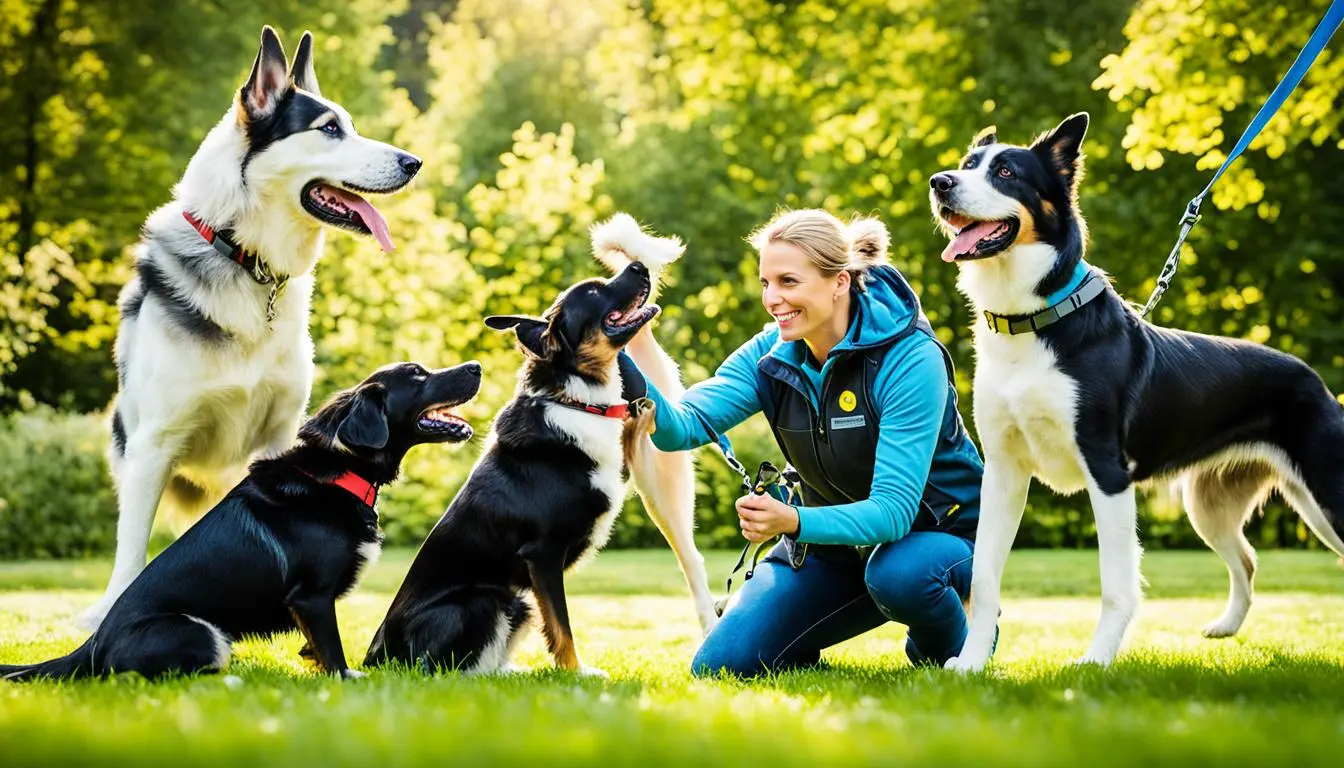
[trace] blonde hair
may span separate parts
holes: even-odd
[[[873,217],[855,217],[847,224],[828,212],[818,209],[782,211],[749,237],[749,241],[759,253],[772,243],[782,242],[791,244],[803,251],[813,265],[827,277],[832,277],[843,271],[848,272],[858,291],[866,290],[867,273],[870,268],[888,263],[889,234],[885,224]]]

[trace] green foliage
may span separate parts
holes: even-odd
[[[105,457],[107,443],[106,426],[101,416],[57,414],[46,407],[0,419],[0,559],[78,557],[111,552],[115,544],[116,506]]]
[[[1175,221],[1296,54],[1328,0],[1269,4],[1246,0],[1046,1],[855,0],[851,3],[696,0],[491,1],[351,0],[321,7],[292,0],[184,0],[142,15],[72,0],[4,0],[0,23],[0,112],[16,117],[0,124],[0,267],[10,279],[0,293],[0,409],[37,401],[84,412],[104,407],[114,388],[115,292],[127,278],[128,249],[146,213],[163,201],[200,138],[223,113],[250,64],[261,23],[275,24],[290,43],[304,27],[317,32],[317,68],[325,94],[346,104],[364,134],[401,144],[427,161],[414,188],[381,202],[399,249],[386,256],[369,240],[332,232],[318,272],[312,327],[318,348],[314,404],[394,358],[444,364],[478,358],[488,371],[481,397],[466,413],[482,431],[509,394],[520,358],[509,336],[484,329],[486,313],[540,312],[566,284],[600,271],[588,255],[587,227],[618,210],[688,242],[687,256],[669,273],[656,332],[691,382],[706,376],[768,319],[759,307],[753,256],[743,237],[780,207],[824,206],[840,214],[875,213],[892,229],[892,258],[920,293],[924,310],[958,362],[963,414],[970,423],[970,318],[927,212],[927,177],[953,163],[978,129],[996,123],[1004,140],[1024,142],[1076,110],[1092,113],[1081,202],[1089,224],[1091,261],[1111,273],[1124,296],[1145,299],[1175,233]],[[1344,174],[1339,102],[1344,62],[1330,47],[1269,129],[1222,182],[1184,254],[1181,276],[1155,315],[1163,325],[1250,338],[1305,357],[1335,392],[1344,389],[1340,288],[1344,283],[1344,220],[1330,212]],[[388,533],[411,542],[429,528],[469,470],[477,449],[420,449],[408,459],[404,482],[389,493]],[[1047,546],[1084,546],[1095,535],[1084,500],[1034,490],[1019,542]],[[712,452],[702,452],[698,480],[699,532],[707,542],[735,542],[731,502],[737,482]],[[1143,514],[1152,545],[1197,545],[1181,516],[1155,502]],[[1273,506],[1251,531],[1263,544],[1311,542],[1295,515]],[[612,538],[615,545],[654,544],[659,538],[632,499]],[[741,453],[779,458],[766,429],[757,419],[732,433]]]

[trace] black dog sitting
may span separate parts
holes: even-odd
[[[112,607],[97,632],[68,656],[37,664],[0,667],[0,678],[11,680],[97,676],[132,671],[151,678],[170,673],[217,671],[228,661],[233,639],[252,635],[264,636],[298,628],[308,640],[304,651],[324,670],[346,677],[361,676],[347,666],[336,619],[335,601],[354,586],[362,569],[379,551],[382,537],[374,507],[378,487],[394,480],[407,450],[420,443],[463,442],[473,434],[470,425],[447,409],[468,402],[479,390],[482,368],[475,362],[433,372],[408,362],[382,368],[357,387],[336,395],[302,426],[296,446],[278,457],[253,462],[249,476],[144,570]]]

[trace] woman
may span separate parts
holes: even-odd
[[[783,212],[751,237],[759,255],[763,305],[776,322],[734,352],[713,377],[690,388],[679,402],[671,402],[650,385],[648,394],[657,406],[654,444],[664,451],[688,450],[704,444],[759,411],[764,411],[784,455],[803,478],[802,506],[793,507],[766,495],[747,495],[735,502],[744,538],[757,543],[781,535],[787,538],[764,559],[699,650],[692,665],[697,676],[725,670],[742,676],[817,663],[824,648],[893,620],[910,627],[905,651],[914,664],[940,664],[959,653],[968,629],[963,602],[968,597],[983,464],[960,421],[948,354],[934,338],[911,288],[887,261],[888,231],[876,219],[859,219],[847,226],[824,210]]]

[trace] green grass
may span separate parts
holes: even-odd
[[[1122,657],[1109,672],[1067,664],[1086,649],[1099,607],[1096,555],[1092,552],[1018,552],[1010,563],[999,653],[991,673],[967,678],[909,667],[901,652],[904,630],[891,625],[831,649],[824,670],[789,673],[753,682],[692,680],[686,669],[699,637],[689,600],[669,551],[607,552],[570,580],[571,607],[580,654],[613,675],[608,683],[546,670],[546,654],[534,632],[517,660],[543,669],[522,676],[480,679],[375,671],[365,680],[343,683],[313,674],[299,662],[296,634],[237,644],[229,674],[152,683],[130,676],[88,683],[0,684],[0,766],[37,763],[218,765],[579,764],[697,765],[936,764],[1104,765],[1207,762],[1338,765],[1344,741],[1344,575],[1335,557],[1315,552],[1264,552],[1258,600],[1239,639],[1204,641],[1198,628],[1221,612],[1226,578],[1217,557],[1207,552],[1161,552],[1144,557],[1149,594]],[[70,618],[95,598],[109,570],[104,562],[0,564],[0,663],[37,660],[67,652],[82,639]],[[348,656],[359,659],[409,561],[410,552],[390,550],[357,592],[338,606]],[[710,553],[710,570],[718,582],[736,553]]]

